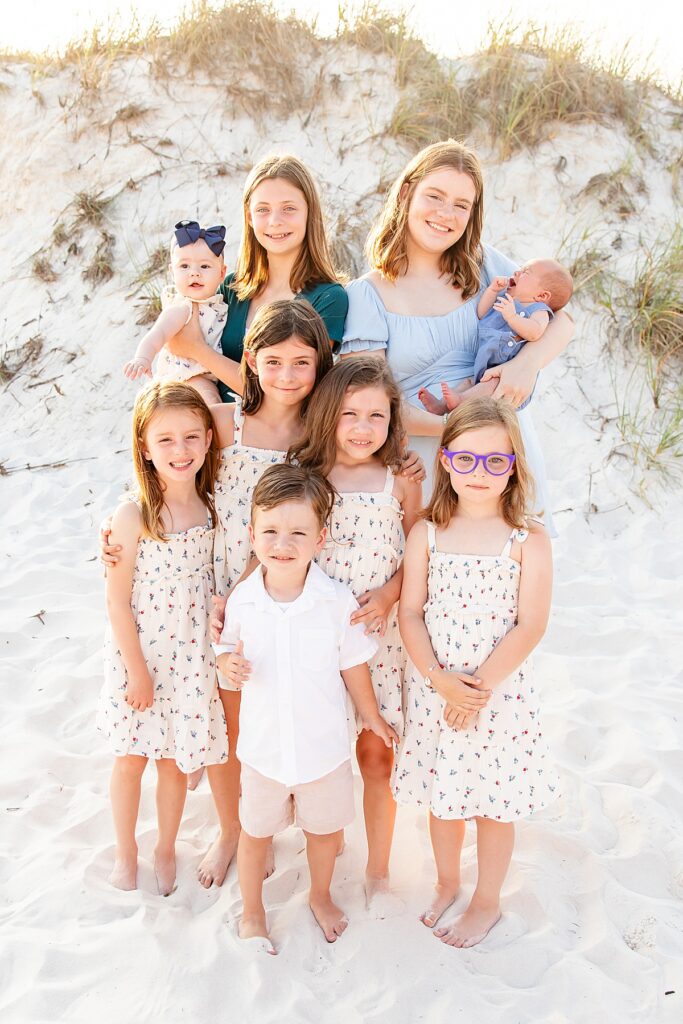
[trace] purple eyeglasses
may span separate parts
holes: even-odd
[[[442,447],[442,452],[447,458],[454,471],[460,474],[473,473],[481,462],[488,474],[496,476],[504,475],[511,470],[515,461],[515,455],[511,454],[494,452],[482,454],[477,454],[465,451],[452,451]]]

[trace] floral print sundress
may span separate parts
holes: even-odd
[[[464,819],[480,816],[504,822],[516,821],[546,806],[557,796],[557,779],[540,726],[538,702],[528,660],[494,689],[490,700],[466,730],[456,731],[448,727],[443,718],[444,703],[412,665],[408,682],[406,731],[394,769],[393,788],[397,801],[425,806],[439,819]],[[454,554],[437,550],[435,525],[427,523],[429,551],[428,598],[425,607],[425,622],[437,660],[447,670],[474,673],[516,623],[521,564],[510,556],[513,541],[524,543],[528,530],[514,530],[499,556]]]
[[[214,530],[210,524],[169,535],[164,542],[142,537],[139,541],[133,575],[131,605],[144,658],[154,682],[153,706],[143,712],[132,709],[125,701],[127,673],[110,626],[106,634],[104,652],[104,681],[96,723],[116,756],[134,754],[153,759],[170,758],[187,774],[204,765],[220,764],[227,760],[228,744],[224,713],[218,693],[215,663],[209,632],[210,597],[214,589],[212,561]]]
[[[236,402],[234,414],[234,437],[233,444],[221,450],[214,497],[218,522],[216,530],[213,561],[217,593],[226,595],[235,584],[247,565],[251,551],[248,529],[253,491],[261,476],[269,465],[284,463],[287,452],[246,446],[242,440],[244,421],[241,403]]]
[[[319,566],[330,577],[349,586],[356,598],[368,590],[382,586],[395,574],[402,561],[404,550],[404,538],[402,526],[403,513],[398,499],[393,495],[394,475],[388,467],[383,490],[378,492],[350,492],[337,495],[330,519],[327,539],[317,559]],[[379,651],[369,664],[380,713],[401,737],[404,725],[403,690],[406,660],[398,628],[398,603],[390,613],[384,638],[378,637]],[[361,730],[360,720],[356,718],[356,733]]]

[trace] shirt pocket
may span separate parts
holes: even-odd
[[[335,630],[329,627],[322,627],[316,628],[306,627],[301,629],[296,647],[297,663],[307,670],[319,671],[331,668],[338,668],[338,653]]]

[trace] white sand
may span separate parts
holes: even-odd
[[[329,66],[320,106],[306,125],[304,115],[251,122],[213,86],[151,82],[143,64],[122,63],[101,98],[76,101],[69,73],[32,82],[25,67],[0,68],[0,230],[0,347],[11,349],[40,333],[44,354],[0,392],[0,459],[10,474],[1,480],[2,810],[0,1017],[9,1022],[246,1021],[413,1024],[418,1021],[671,1023],[683,1019],[683,823],[680,664],[681,490],[646,478],[650,504],[637,497],[629,459],[618,455],[614,395],[596,315],[575,303],[579,331],[569,353],[545,374],[534,408],[547,459],[560,538],[555,543],[557,577],[552,625],[536,659],[546,727],[562,771],[564,796],[548,813],[520,826],[513,865],[504,891],[505,919],[481,946],[465,952],[444,947],[416,919],[428,898],[434,874],[423,816],[400,808],[393,860],[393,882],[406,908],[390,920],[375,920],[363,910],[361,883],[365,847],[360,816],[350,833],[333,887],[352,924],[335,947],[325,944],[306,906],[307,871],[301,835],[293,830],[276,841],[277,871],[264,887],[279,957],[249,957],[234,935],[240,899],[233,867],[223,888],[204,891],[195,880],[194,868],[213,835],[213,806],[205,783],[189,797],[179,840],[179,890],[167,900],[156,896],[150,860],[155,824],[151,768],[140,813],[140,890],[123,894],[107,885],[113,850],[107,791],[111,759],[94,729],[104,617],[102,571],[95,557],[96,524],[114,505],[129,474],[129,415],[135,389],[119,370],[140,336],[129,283],[181,215],[228,223],[228,263],[232,263],[239,235],[239,193],[247,168],[270,149],[293,149],[317,171],[333,216],[358,217],[357,240],[379,200],[373,190],[400,168],[407,154],[396,142],[370,138],[387,120],[396,97],[388,74],[368,55],[345,54]],[[628,275],[640,237],[654,240],[672,218],[673,199],[666,164],[673,136],[661,117],[656,156],[643,161],[621,132],[590,127],[559,130],[550,142],[499,167],[487,158],[487,238],[519,259],[554,252],[560,237],[587,224],[594,239],[624,239],[617,269]],[[114,196],[103,225],[115,238],[115,277],[96,288],[80,278],[100,237],[93,227],[71,231],[79,256],[49,243],[56,222],[72,223],[71,198],[82,189]],[[628,153],[649,184],[649,196],[634,195],[638,212],[626,221],[577,195],[591,175],[616,167]],[[32,257],[45,249],[59,280],[45,286],[31,276]],[[136,100],[152,109],[137,121],[111,124],[116,110]],[[465,898],[475,883],[473,833],[464,850]],[[339,73],[339,93],[328,84]]]

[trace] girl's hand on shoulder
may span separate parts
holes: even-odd
[[[132,678],[129,676],[126,687],[125,700],[128,705],[135,710],[140,711],[144,711],[152,707],[153,701],[153,682],[148,672]]]
[[[127,378],[134,381],[143,376],[153,377],[150,361],[144,357],[136,357],[124,365],[123,372]]]
[[[210,620],[210,628],[211,640],[216,643],[220,642],[225,619],[225,610],[227,602],[227,596],[221,595],[212,595],[211,599],[212,605]]]
[[[108,567],[114,567],[120,560],[121,544],[110,544],[109,540],[112,528],[112,515],[105,518],[100,525],[99,532],[99,560],[105,567],[105,572]]]
[[[377,715],[366,718],[362,721],[363,729],[367,730],[372,732],[380,738],[388,748],[392,748],[392,744],[398,745],[400,741],[398,736],[394,729],[385,721],[378,712]]]
[[[237,643],[234,652],[221,654],[217,659],[217,668],[229,681],[236,689],[241,690],[251,674],[251,663],[243,657],[244,650],[242,640]]]
[[[360,608],[353,612],[349,621],[353,625],[360,623],[365,625],[365,635],[372,635],[383,637],[386,631],[389,613],[395,603],[389,599],[383,586],[375,589],[367,591],[358,598]]]
[[[414,450],[407,450],[403,456],[403,467],[400,475],[415,483],[420,483],[426,479],[426,473],[424,463],[420,456]]]

